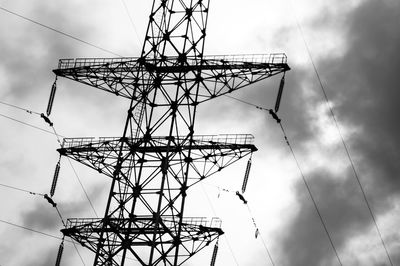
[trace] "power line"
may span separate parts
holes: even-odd
[[[0,222],[16,227],[26,230],[43,235],[49,237],[54,238],[60,240],[62,240],[62,238],[46,233],[33,229],[10,222],[0,219]],[[69,240],[66,240],[66,241],[71,243],[73,241]]]
[[[23,108],[16,105],[15,105],[1,101],[0,100],[0,104],[1,104],[11,107],[22,110],[30,114],[34,114],[41,115],[39,114],[41,113],[37,112],[27,109]]]
[[[56,136],[59,143],[61,146],[61,142],[58,137],[60,136],[64,138],[64,136],[60,135],[55,131],[54,127],[52,127],[53,131],[54,132],[49,131],[39,127],[26,123],[11,117],[4,115],[0,113],[0,117],[1,116],[14,121],[25,125],[42,131]],[[90,205],[96,216],[97,218],[98,216],[96,210],[95,210],[92,202],[89,197],[89,196],[80,179],[78,175],[69,158],[68,159],[68,160],[78,181]]]
[[[12,186],[0,183],[0,186],[6,187],[12,189],[28,193],[32,195],[37,195],[44,196],[44,194],[40,193],[38,193],[27,190]]]
[[[343,135],[340,129],[338,121],[331,105],[325,88],[323,84],[318,70],[314,61],[309,47],[306,40],[301,26],[295,14],[296,24],[301,36],[307,52],[308,56],[310,60],[318,81],[326,103],[328,107],[335,126],[340,137],[343,146],[355,177],[369,212],[384,249],[387,257],[391,265],[393,266],[393,263],[379,228],[374,214],[367,198],[366,193],[363,187],[361,182],[353,160]]]
[[[69,163],[74,173],[74,174],[78,181],[89,203],[93,211],[97,218],[98,216],[98,215],[90,198],[86,190],[73,165],[69,157],[67,157]],[[62,148],[62,143],[59,137],[57,136],[59,136],[56,131],[54,126],[52,126],[52,128],[57,139],[57,141]]]
[[[5,8],[1,6],[0,5],[0,9],[13,15],[40,26],[47,29],[65,36],[72,39],[90,46],[116,56],[121,57],[123,56],[111,51],[86,41],[69,34],[62,31],[49,26],[34,20]]]
[[[279,122],[280,126],[281,129],[287,144],[296,163],[296,164],[301,176],[306,188],[313,203],[315,209],[322,224],[326,234],[333,249],[336,257],[340,265],[343,265],[339,257],[338,253],[334,244],[331,236],[328,230],[325,222],[320,211],[312,193],[307,180],[306,179],[304,174],[301,168],[298,160],[290,143],[287,136],[283,126],[281,122]]]
[[[243,103],[257,108],[258,109],[266,111],[269,111],[269,109],[265,108],[249,102],[226,94],[224,96],[235,100]]]
[[[62,237],[57,237],[57,236],[46,233],[33,229],[10,222],[0,219],[0,222],[13,226],[19,228],[32,232],[39,234],[56,239],[65,241],[73,244],[77,252],[77,253],[81,260],[84,266],[85,264],[82,257],[76,246],[74,241],[70,240],[66,240]]]
[[[1,186],[24,192],[26,192],[33,195],[37,195],[44,196],[44,194],[40,193],[36,193],[31,191],[19,188],[16,187],[3,184],[0,183],[0,187]],[[58,238],[54,236],[41,232],[28,228],[21,226],[8,222],[1,220],[1,222],[5,223],[18,227],[28,230],[38,233],[43,234],[47,236],[52,236],[50,237]],[[61,212],[57,206],[55,206],[56,210],[61,221],[65,228],[65,226],[66,226],[63,218]],[[74,242],[75,241],[68,241],[71,242],[73,244],[75,249],[83,264],[83,265],[87,265],[84,262],[82,257]],[[59,238],[59,239],[63,239],[61,238]]]
[[[93,211],[97,218],[98,217],[99,217],[97,213],[91,200],[90,199],[88,194],[77,173],[70,159],[70,158],[67,157],[69,163],[74,173],[74,174],[78,181],[82,189],[83,190],[86,197]]]
[[[36,126],[33,125],[22,121],[8,116],[0,113],[0,116],[8,119],[22,124],[36,129],[50,134],[55,135],[55,133],[51,131],[44,129],[40,127]],[[57,136],[63,137],[65,136],[59,135]]]
[[[216,214],[216,211],[209,197],[207,192],[204,187],[203,183],[200,183],[203,191],[206,196],[208,202],[211,208],[214,215],[214,216],[218,216]],[[239,264],[237,259],[235,255],[228,239],[224,233],[225,239],[231,254],[237,266],[239,266]]]
[[[136,35],[137,39],[137,44],[135,41],[135,43],[139,49],[141,49],[140,46],[140,38],[137,31],[136,27],[133,21],[132,16],[131,16],[127,6],[125,0],[121,0],[121,1],[128,16],[130,21],[130,23],[132,26]]]
[[[265,250],[266,250],[269,260],[273,266],[275,266],[275,264],[270,252],[262,235],[255,223],[254,217],[248,204],[247,202],[246,205],[251,218],[253,222],[256,227],[258,234],[259,235]]]
[[[275,266],[275,264],[271,254],[266,244],[266,242],[259,231],[259,230],[255,222],[255,220],[247,201],[246,200],[246,205],[250,216],[256,229],[256,239],[258,235],[260,236],[263,246],[267,254],[269,260],[273,266]],[[207,199],[214,213],[214,215],[216,215],[215,210],[202,184],[202,188],[207,197]],[[220,191],[223,190],[221,191],[234,194],[236,193],[227,189],[216,186],[212,186],[215,187]]]
[[[279,124],[287,144],[289,147],[292,155],[296,163],[298,169],[301,175],[303,181],[311,199],[313,203],[315,209],[317,213],[326,234],[332,247],[336,257],[340,265],[342,265],[342,263],[339,256],[336,248],[334,244],[331,236],[327,228],[326,224],[318,207],[308,183],[302,170],[300,166],[299,162],[289,141],[285,131],[282,124],[280,120],[278,122]],[[229,97],[231,98],[246,104],[249,105],[257,107],[258,109],[271,111],[269,109],[263,107],[260,107],[247,101],[241,100],[237,98],[233,97]]]
[[[77,253],[80,258],[81,261],[84,266],[86,266],[86,265],[77,247],[75,243],[75,241],[71,241]]]

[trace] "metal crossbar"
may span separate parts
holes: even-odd
[[[201,59],[205,62],[224,63],[236,64],[239,63],[262,64],[287,64],[287,58],[286,54],[282,53],[273,53],[271,54],[252,54],[230,55],[215,55],[205,56]],[[59,62],[58,69],[65,69],[86,67],[97,66],[102,66],[108,64],[124,63],[131,62],[133,63],[138,61],[140,57],[127,57],[123,58],[119,57],[120,58],[88,58],[66,59],[60,59]],[[188,57],[187,60],[189,65],[198,65],[198,58],[192,57]],[[173,61],[178,59],[178,57],[167,57],[167,60]],[[149,62],[156,61],[153,59],[145,59]]]
[[[250,134],[221,134],[217,135],[197,135],[193,136],[194,143],[203,142],[207,142],[212,144],[216,143],[231,144],[239,144],[248,145],[254,143],[254,136]],[[85,137],[81,138],[63,138],[63,148],[77,147],[82,146],[87,146],[93,144],[99,143],[103,143],[108,141],[113,142],[121,141],[121,138],[115,137],[101,137],[97,138],[93,137]],[[160,144],[167,145],[168,140],[164,137],[154,137],[153,140]],[[182,136],[176,139],[179,140],[183,140],[186,138]],[[139,138],[134,140],[133,142],[141,139]]]
[[[205,217],[184,217],[182,220],[182,224],[193,226],[200,226],[214,228],[221,228],[222,222],[220,218],[216,217],[209,218]],[[101,223],[103,219],[95,218],[69,218],[66,223],[66,227],[69,228],[83,226],[88,224]],[[163,219],[162,219],[164,224],[169,228],[171,228],[177,225],[177,220],[173,220],[172,217]],[[152,221],[155,219],[150,216],[146,216],[142,217],[138,217],[135,221]],[[114,221],[110,218],[110,222]]]

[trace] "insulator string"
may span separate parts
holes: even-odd
[[[275,106],[274,111],[275,109],[275,113],[277,113],[279,109],[282,96],[284,86],[285,82],[285,73],[286,73],[285,71],[281,79],[280,83],[277,97]]]
[[[218,240],[219,242],[218,238],[215,244],[213,252],[211,261],[210,266],[215,266],[217,254],[218,252]]]
[[[56,166],[53,179],[50,192],[50,196],[53,197],[55,192],[56,187],[58,180],[60,169],[60,163],[61,155],[60,158],[56,165]]]
[[[54,101],[56,91],[57,87],[57,83],[56,85],[57,79],[57,75],[55,79],[55,80],[52,86],[49,98],[48,105],[46,111],[47,116],[50,116],[52,109]]]
[[[62,256],[64,248],[64,238],[63,238],[58,250],[56,261],[55,266],[60,266]]]
[[[246,168],[245,174],[242,186],[242,192],[243,194],[246,190],[249,177],[251,167],[252,163],[252,158],[250,157],[247,163]]]

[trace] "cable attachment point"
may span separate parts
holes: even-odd
[[[236,191],[236,195],[238,196],[241,201],[243,201],[244,204],[247,204],[247,201],[242,194],[239,193],[239,191]]]
[[[55,208],[57,207],[57,205],[53,200],[53,199],[46,194],[44,194],[44,198]]]
[[[40,117],[44,119],[45,122],[49,124],[50,127],[53,127],[53,123],[51,121],[48,117],[43,114],[45,113],[41,113],[40,116]]]
[[[269,113],[272,117],[274,119],[278,122],[276,123],[280,123],[281,121],[281,120],[277,115],[272,109],[269,109]]]

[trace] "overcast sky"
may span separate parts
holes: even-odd
[[[400,265],[400,163],[399,89],[400,5],[399,0],[358,0],[333,2],[325,0],[270,1],[262,0],[211,0],[206,45],[206,54],[244,54],[285,52],[292,70],[286,74],[286,84],[279,114],[305,177],[343,265],[390,265],[327,105],[303,39],[305,39],[335,114],[393,265]],[[220,248],[216,265],[271,265],[264,244],[268,247],[275,265],[340,265],[326,234],[293,158],[278,125],[266,112],[226,97],[221,97],[200,106],[196,128],[200,134],[249,133],[255,135],[258,150],[253,156],[253,165],[245,197],[252,212],[232,193],[221,191],[217,187],[233,191],[240,190],[247,160],[241,161],[194,188],[188,198],[191,215],[222,217],[225,234],[220,240]],[[44,113],[59,58],[93,57],[112,57],[112,54],[54,32],[0,10],[0,101],[12,104],[38,112]],[[139,56],[152,1],[125,0],[126,10],[123,1],[100,1],[2,0],[0,6],[123,56]],[[4,115],[51,131],[39,116],[0,103],[0,183],[38,193],[48,193],[58,158],[56,137],[50,134],[6,118]],[[57,93],[51,118],[59,134],[70,137],[91,136],[121,136],[128,104],[127,100],[59,78]],[[0,266],[41,265],[54,265],[60,240],[0,222]],[[40,196],[0,186],[0,219],[61,238],[62,224],[55,210]],[[61,173],[55,197],[63,217],[96,217],[67,159],[61,161]],[[72,163],[97,212],[103,216],[110,180],[76,163]],[[273,108],[280,77],[275,77],[236,92],[232,96],[268,108]],[[84,265],[72,244],[66,241],[62,266]],[[212,245],[189,261],[187,265],[198,266],[210,264]],[[86,265],[93,264],[93,254],[78,245],[78,249]],[[253,217],[263,237],[255,239]]]

